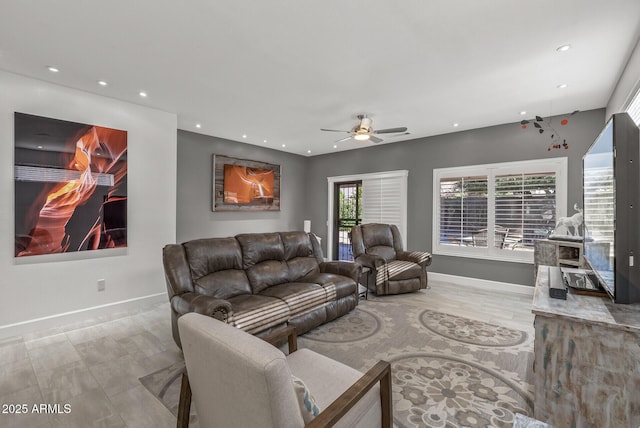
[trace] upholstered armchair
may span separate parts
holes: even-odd
[[[198,313],[188,313],[178,320],[186,366],[186,373],[183,378],[177,427],[188,427],[190,402],[194,402],[200,427],[260,427],[264,428],[339,427],[392,427],[391,371],[389,362],[380,361],[364,374],[343,364],[307,349],[298,350],[294,327],[290,326],[262,339],[213,318]],[[269,342],[281,342],[288,334],[289,354],[285,354]]]
[[[430,265],[432,257],[430,253],[416,251],[412,252],[404,251],[399,230],[395,225],[371,223],[353,227],[351,239],[354,261],[371,270],[366,276],[366,286],[378,295],[395,294],[411,292],[421,289],[427,288],[427,276],[426,267]]]

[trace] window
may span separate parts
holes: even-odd
[[[566,197],[567,157],[550,159],[438,169],[434,170],[433,252],[438,254],[532,263],[534,242],[538,239],[545,239],[554,228],[558,217],[566,215]]]

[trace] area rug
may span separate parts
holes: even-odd
[[[532,381],[533,342],[531,337],[524,332],[484,322],[422,308],[414,304],[406,304],[401,300],[387,301],[382,298],[362,302],[354,311],[334,321],[319,327],[298,338],[299,348],[309,348],[362,371],[366,370],[382,359],[392,363],[394,422],[396,426],[409,428],[498,427],[511,427],[516,414],[532,415],[533,390]],[[177,411],[180,378],[178,374],[183,368],[181,362],[139,379],[175,415]]]

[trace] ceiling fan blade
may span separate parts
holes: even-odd
[[[399,127],[395,128],[391,128],[379,130],[374,131],[375,134],[379,134],[396,133],[402,133],[407,131],[407,127]]]
[[[319,130],[323,131],[334,132],[346,132],[348,133],[352,131],[349,131],[338,130],[330,129],[326,129],[322,128]]]
[[[338,143],[349,140],[350,139],[352,139],[352,136],[348,136],[350,137],[346,137],[339,140],[335,141],[335,143]]]
[[[372,135],[369,137],[369,141],[373,142],[374,143],[379,143],[383,141],[381,138],[376,137]]]

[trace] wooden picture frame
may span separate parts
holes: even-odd
[[[280,166],[273,164],[257,161],[236,158],[213,154],[213,188],[212,211],[280,211]]]

